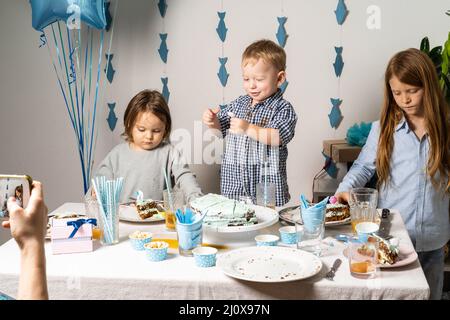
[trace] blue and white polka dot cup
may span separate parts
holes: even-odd
[[[277,246],[279,239],[279,237],[275,235],[265,234],[261,235],[259,235],[255,237],[256,245],[259,246]]]
[[[298,241],[298,235],[295,226],[284,226],[279,229],[280,234],[282,243],[287,244],[296,244]]]
[[[151,242],[144,245],[147,258],[151,261],[162,261],[166,259],[167,257],[167,253],[169,245],[167,242],[161,241],[154,241],[156,242]]]
[[[212,267],[216,265],[216,255],[218,250],[216,248],[210,247],[198,247],[192,250],[194,256],[195,262],[198,267]]]
[[[129,237],[131,245],[135,250],[141,251],[145,250],[144,245],[152,241],[152,233],[148,232],[133,232],[133,233],[129,235]]]

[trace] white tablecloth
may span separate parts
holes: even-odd
[[[50,242],[46,243],[47,274],[50,299],[221,299],[229,300],[246,299],[427,299],[429,295],[429,288],[418,260],[406,266],[381,270],[376,278],[367,280],[355,278],[350,275],[348,261],[343,255],[344,244],[335,240],[333,235],[351,230],[349,225],[331,228],[327,227],[324,242],[325,251],[321,259],[324,265],[320,273],[311,278],[292,282],[272,283],[258,283],[239,280],[226,276],[219,267],[201,268],[196,266],[193,258],[179,256],[174,249],[169,249],[169,258],[161,262],[151,262],[146,259],[144,252],[133,250],[126,237],[135,230],[154,232],[154,237],[175,237],[175,233],[166,231],[163,222],[147,223],[134,223],[120,222],[120,243],[112,246],[102,246],[95,240],[95,251],[87,253],[52,255]],[[20,259],[19,250],[14,240],[10,240],[0,247],[0,291],[12,296],[17,294]],[[253,237],[259,233],[269,233],[278,234],[279,222],[271,227],[244,235],[228,234],[220,238],[210,233],[204,233],[204,242],[222,244],[226,244],[229,249],[219,250],[219,254],[234,248],[254,245]],[[394,210],[391,232],[403,242],[412,245],[400,215]],[[343,261],[332,282],[323,277],[338,256]],[[73,211],[84,212],[84,205],[80,203],[66,203],[54,211],[59,212]]]

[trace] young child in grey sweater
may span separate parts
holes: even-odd
[[[127,141],[114,147],[100,164],[94,176],[104,176],[108,179],[124,178],[123,189],[120,202],[129,202],[138,190],[143,192],[144,199],[163,200],[163,190],[167,188],[163,171],[164,167],[172,182],[172,186],[176,185],[184,192],[186,203],[203,194],[195,178],[182,154],[169,142],[169,138],[171,130],[171,118],[169,108],[163,96],[158,91],[144,90],[133,97],[129,103],[124,115],[124,125],[125,131],[123,135]]]

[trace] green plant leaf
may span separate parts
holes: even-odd
[[[424,37],[421,42],[420,46],[420,50],[428,54],[429,52],[429,41],[428,37]]]

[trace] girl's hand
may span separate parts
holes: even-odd
[[[349,200],[349,192],[343,192],[335,194],[336,200],[337,198],[338,203],[343,203],[348,204]]]
[[[48,211],[43,199],[43,193],[41,183],[37,181],[34,181],[32,186],[31,195],[27,207],[24,209],[17,204],[15,197],[9,197],[7,205],[10,215],[10,220],[2,223],[3,227],[11,229],[11,233],[21,249],[29,243],[43,243],[45,238],[48,219],[47,215]]]
[[[248,121],[234,117],[230,119],[230,132],[235,134],[242,135],[247,134],[247,131],[250,125]]]
[[[203,114],[202,121],[203,119],[203,123],[209,127],[215,127],[218,123],[217,113],[218,113],[220,109],[219,108],[213,109],[215,110],[211,109],[208,108]]]

